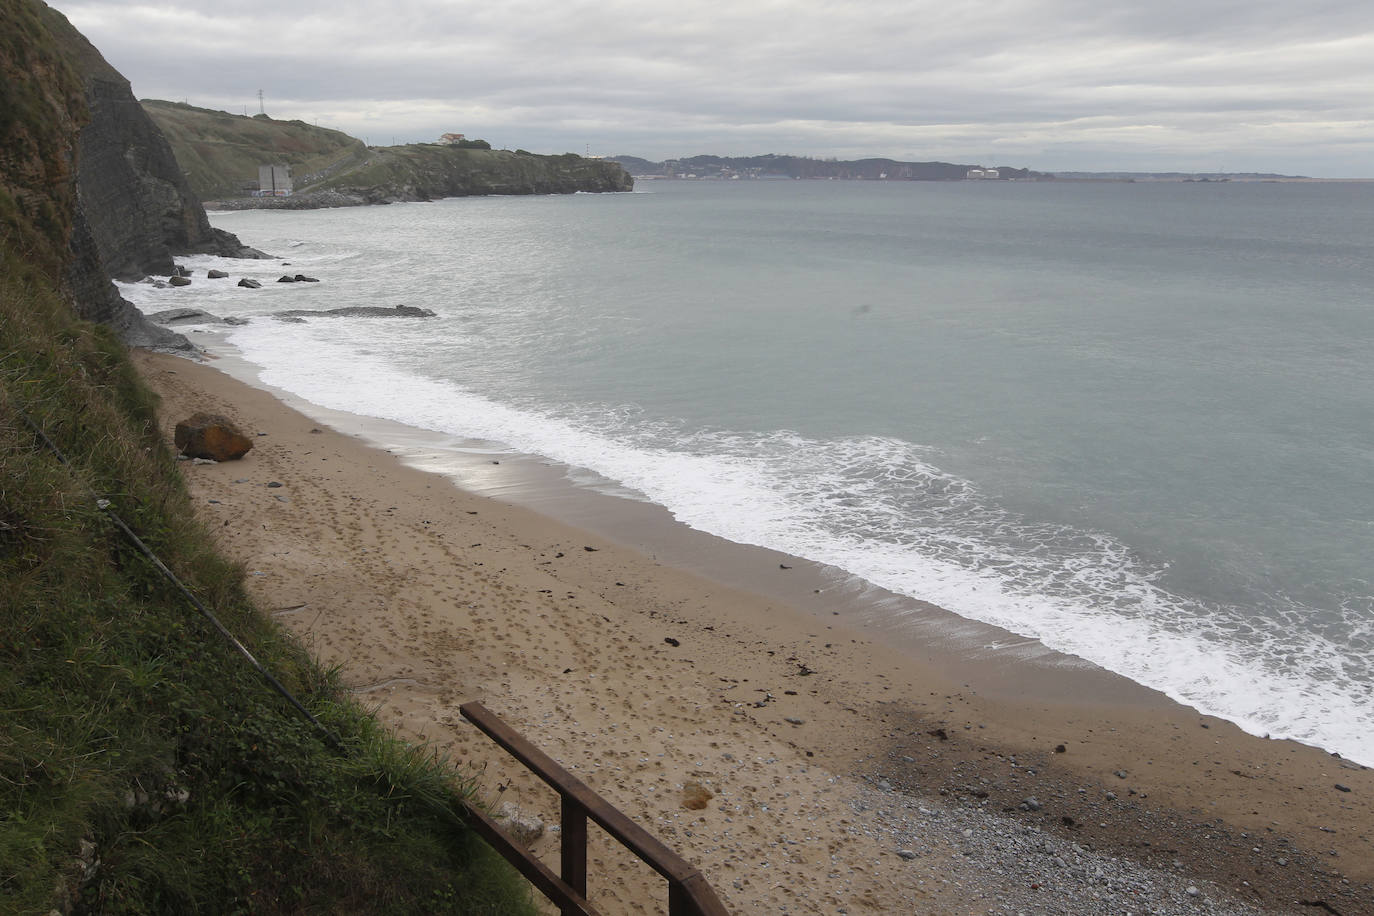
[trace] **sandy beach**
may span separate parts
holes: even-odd
[[[890,600],[787,557],[691,534],[650,506],[577,490],[536,460],[513,469],[505,456],[471,457],[464,484],[420,469],[207,364],[139,351],[139,370],[162,398],[163,433],[198,409],[225,413],[255,438],[256,447],[240,462],[182,465],[195,505],[228,554],[243,563],[255,598],[399,732],[477,770],[494,808],[509,804],[556,825],[556,797],[459,716],[458,705],[477,699],[700,868],[732,911],[743,913],[1374,913],[1374,772],[1312,747],[1255,737],[1091,666],[1023,647],[976,651],[951,616],[929,606],[912,612],[921,623],[901,636],[883,634],[872,606]],[[607,914],[666,912],[665,886],[650,870],[598,838],[591,853],[590,900]],[[543,512],[501,497],[522,474],[548,477]],[[558,833],[547,829],[533,848],[556,864]]]

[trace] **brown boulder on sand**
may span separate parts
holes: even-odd
[[[176,425],[174,432],[174,443],[181,453],[193,458],[205,458],[221,461],[239,459],[253,447],[252,441],[245,435],[225,416],[201,412],[194,415]]]

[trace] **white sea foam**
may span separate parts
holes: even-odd
[[[1080,656],[1259,734],[1295,738],[1374,764],[1374,702],[1368,690],[1369,668],[1360,653],[1300,626],[1303,607],[1274,608],[1267,619],[1245,609],[1190,600],[1161,587],[1162,571],[1142,564],[1124,544],[1101,534],[1030,522],[998,507],[967,482],[933,467],[919,446],[893,439],[864,437],[819,441],[783,431],[766,434],[690,430],[645,422],[632,412],[548,407],[525,409],[484,397],[453,383],[399,369],[400,354],[387,355],[385,342],[365,337],[365,324],[288,325],[266,320],[235,330],[230,341],[263,370],[261,380],[327,408],[384,418],[461,437],[490,440],[598,473],[668,508],[682,523],[735,541],[764,546],[847,570],[878,585],[1038,640],[1055,649]],[[1367,644],[1372,633],[1352,615],[1348,629]],[[347,341],[365,339],[367,351]]]

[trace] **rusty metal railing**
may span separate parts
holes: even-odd
[[[669,916],[729,916],[727,911],[701,872],[605,800],[477,701],[459,707],[463,716],[557,792],[561,800],[560,873],[556,873],[504,833],[492,819],[470,802],[467,806],[474,828],[559,909],[562,916],[594,916],[598,913],[587,900],[587,819],[600,826],[606,833],[668,880]]]

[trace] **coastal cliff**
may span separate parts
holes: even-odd
[[[165,142],[135,102],[126,82],[61,14],[37,1],[8,0],[4,11],[7,22],[0,57],[3,92],[0,107],[0,139],[4,140],[0,174],[0,213],[9,245],[19,245],[29,263],[59,275],[61,288],[78,317],[108,325],[130,344],[179,349],[190,347],[183,337],[147,323],[136,309],[119,295],[110,277],[139,278],[148,273],[171,273],[173,254],[201,251],[244,256],[258,255],[229,234],[211,228],[198,201],[188,193]]]
[[[78,132],[87,115],[81,82],[70,62],[55,47],[42,18],[47,8],[27,0],[0,0],[4,28],[0,30],[0,243],[4,254],[21,259],[25,267],[43,282],[62,284],[69,257],[67,246],[72,234],[72,214],[76,209],[76,158]]]
[[[168,143],[134,97],[129,82],[57,11],[44,7],[44,21],[61,54],[72,63],[83,84],[88,117],[80,132],[77,155],[77,184],[81,210],[107,273],[120,279],[138,279],[149,274],[171,274],[174,254],[206,253],[232,257],[262,256],[241,244],[232,234],[211,227],[200,203],[192,192]]]
[[[80,61],[70,54],[72,28],[61,16],[40,3],[6,0],[4,11],[7,22],[0,51],[0,201],[0,235],[9,252],[59,290],[80,317],[108,325],[128,341],[144,345],[177,348],[189,346],[182,337],[146,322],[135,308],[119,296],[91,225],[92,209],[86,206],[80,191],[79,167],[83,127],[90,122],[90,109]],[[98,220],[109,223],[103,214],[95,213]]]

